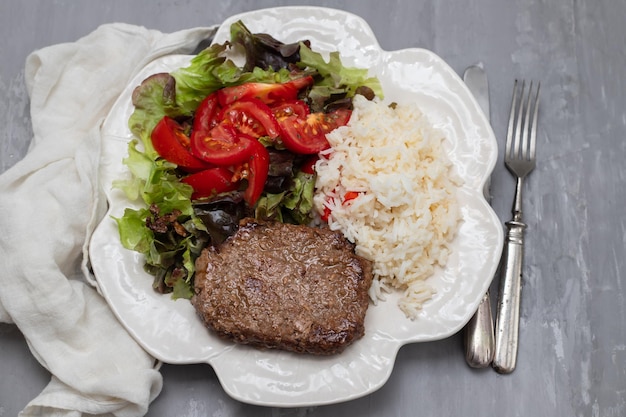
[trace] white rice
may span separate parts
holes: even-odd
[[[370,298],[375,302],[384,298],[383,293],[394,289],[403,291],[399,306],[408,318],[415,319],[424,302],[433,297],[434,289],[425,281],[434,273],[436,266],[445,266],[450,252],[449,246],[462,220],[455,192],[462,181],[453,173],[453,167],[443,146],[445,139],[430,123],[414,103],[398,104],[394,110],[386,105],[357,96],[354,100],[354,110],[348,125],[337,129],[326,136],[332,146],[315,165],[318,174],[314,203],[319,213],[326,207],[332,211],[328,220],[330,229],[342,231],[346,238],[356,244],[356,253],[373,262],[375,279],[370,291]],[[346,192],[359,192],[358,197],[344,202]]]

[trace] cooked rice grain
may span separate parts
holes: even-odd
[[[445,139],[414,104],[400,104],[393,109],[379,102],[369,101],[358,95],[354,100],[354,112],[348,125],[337,129],[327,135],[331,147],[315,166],[318,174],[314,203],[320,213],[326,207],[330,209],[329,228],[343,232],[347,239],[355,243],[357,254],[373,261],[375,279],[369,294],[375,303],[394,288],[404,292],[398,305],[409,318],[414,319],[424,303],[432,297],[434,290],[425,280],[434,273],[436,266],[445,266],[450,252],[450,244],[456,234],[461,218],[456,191],[461,182],[455,173],[443,145]],[[358,191],[358,197],[350,199]]]

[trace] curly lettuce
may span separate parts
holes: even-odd
[[[304,75],[313,75],[315,83],[302,98],[316,111],[321,111],[331,103],[352,97],[363,87],[382,97],[382,90],[377,79],[367,76],[367,70],[344,67],[337,53],[332,53],[328,62],[311,49],[308,41],[285,44],[266,34],[252,34],[240,20],[231,25],[231,42],[211,45],[192,58],[187,66],[168,73],[155,74],[147,78],[132,92],[134,110],[128,121],[129,127],[136,139],[129,144],[128,155],[124,162],[131,172],[131,179],[116,182],[114,186],[123,190],[131,201],[140,200],[146,206],[136,210],[128,207],[121,217],[115,218],[123,247],[145,255],[145,269],[155,277],[153,286],[161,293],[172,293],[172,298],[191,298],[196,259],[205,245],[220,243],[243,215],[240,202],[230,196],[222,196],[220,201],[191,201],[192,188],[180,181],[182,174],[175,165],[160,158],[152,145],[151,135],[154,128],[164,115],[185,123],[191,121],[198,106],[206,96],[221,88],[250,82],[271,83],[282,83]],[[278,190],[270,190],[267,184],[264,195],[257,204],[255,213],[257,217],[302,224],[310,223],[312,216],[315,175],[302,173],[295,164],[288,174],[279,174],[285,178],[284,185]],[[229,56],[235,49],[243,52],[245,63],[241,68]]]
[[[155,287],[164,285],[173,290],[173,298],[191,298],[191,278],[194,272],[193,260],[199,254],[202,245],[208,240],[203,224],[194,218],[191,197],[192,189],[189,185],[182,183],[174,172],[175,165],[161,159],[153,159],[137,149],[137,141],[130,141],[128,151],[128,157],[123,160],[132,174],[131,179],[115,181],[114,186],[124,191],[129,200],[141,199],[147,206],[138,210],[126,208],[122,217],[114,217],[117,224],[121,242],[125,248],[141,253],[145,258],[145,269],[155,277]],[[183,259],[183,265],[177,265],[177,258]]]
[[[367,69],[349,67],[345,67],[342,62],[338,52],[334,52],[330,53],[328,61],[324,60],[323,56],[319,53],[312,51],[306,44],[300,43],[300,61],[297,65],[302,68],[313,69],[317,72],[318,76],[315,84],[309,93],[310,103],[314,111],[322,111],[332,97],[351,98],[356,94],[364,89],[370,90],[371,94],[383,98],[383,93],[382,87],[377,77],[369,77]]]

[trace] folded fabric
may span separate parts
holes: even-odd
[[[31,352],[52,375],[51,381],[41,394],[29,403],[19,416],[80,416],[84,414],[127,416],[144,416],[151,401],[160,393],[163,382],[156,363],[124,330],[94,286],[88,268],[87,249],[91,233],[105,212],[106,203],[98,182],[98,171],[101,143],[100,127],[111,106],[133,76],[154,58],[171,53],[191,53],[200,41],[212,35],[212,28],[197,28],[169,34],[125,24],[108,24],[76,42],[51,46],[32,53],[26,61],[25,80],[31,103],[31,113],[34,135],[28,152],[24,159],[0,176],[0,257],[4,265],[0,277],[0,320],[15,323],[24,335]]]

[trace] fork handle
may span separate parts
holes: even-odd
[[[497,306],[495,335],[496,339],[495,350],[492,366],[498,373],[511,373],[515,369],[518,349],[519,323],[522,269],[524,246],[524,231],[527,225],[518,220],[512,220],[506,223],[507,230],[505,252],[503,256],[503,271],[500,283],[500,289]]]

